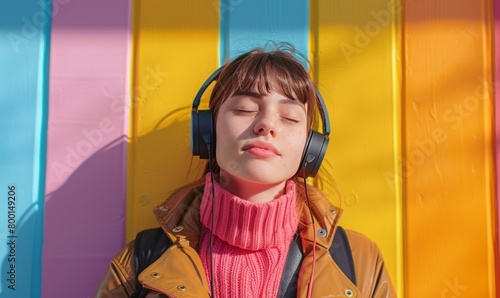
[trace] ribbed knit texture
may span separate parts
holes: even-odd
[[[213,239],[213,259],[216,296],[220,298],[227,297],[277,297],[280,283],[290,244],[298,226],[298,218],[296,210],[296,194],[294,181],[289,180],[286,184],[286,190],[284,195],[268,203],[252,203],[235,196],[223,189],[218,183],[214,180],[215,208]],[[207,278],[210,283],[210,242],[212,182],[210,174],[207,174],[203,198],[201,204],[200,216],[202,227],[200,254]]]

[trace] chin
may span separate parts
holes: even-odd
[[[268,173],[264,174],[262,172],[258,173],[253,173],[244,177],[239,178],[253,184],[268,185],[275,185],[287,180],[291,178],[286,178],[287,176],[277,176],[271,172],[272,173]]]
[[[245,183],[265,185],[275,185],[292,178],[296,174],[291,172],[287,173],[284,171],[277,172],[274,167],[263,167],[260,165],[257,167],[234,167],[227,169],[221,169],[220,176],[220,183],[223,187],[228,185],[235,180],[241,183]]]

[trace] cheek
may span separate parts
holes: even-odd
[[[222,152],[225,150],[223,149],[227,147],[227,139],[228,133],[226,129],[226,126],[222,125],[221,126],[219,122],[218,124],[216,124],[215,132],[216,138],[215,144],[216,146],[216,153]]]
[[[302,157],[308,135],[306,134],[297,133],[295,138],[289,138],[288,141],[287,147],[289,148],[293,148],[291,152],[293,152],[293,157],[297,158],[299,163]]]
[[[229,119],[220,116],[215,126],[216,136],[216,152],[218,156],[223,158],[225,155],[234,153],[235,148],[237,148],[238,139],[242,133],[241,129],[242,125],[236,123],[229,118]]]
[[[225,126],[222,126],[216,125],[215,151],[215,158],[217,163],[221,169],[222,169],[226,168],[223,166],[227,163],[226,158],[227,156],[228,158],[228,152],[226,151],[228,147],[227,138],[227,133],[224,127]]]
[[[253,120],[249,117],[234,117],[230,115],[221,115],[218,120],[215,126],[216,132],[216,138],[218,141],[219,136],[224,138],[226,142],[235,142],[242,138],[250,137],[252,130],[253,124]]]
[[[225,119],[219,119],[219,120],[216,124],[215,128],[216,132],[216,142],[219,142],[219,140],[226,143],[232,139],[234,138],[234,137],[237,133],[236,129],[238,126]]]

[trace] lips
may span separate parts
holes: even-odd
[[[260,141],[257,141],[243,146],[242,150],[246,152],[250,153],[256,156],[265,158],[268,157],[277,156],[281,155],[277,149],[276,147],[269,143]]]

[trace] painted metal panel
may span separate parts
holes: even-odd
[[[405,81],[404,104],[404,157],[402,161],[406,201],[406,265],[407,297],[496,297],[495,281],[494,232],[494,221],[493,216],[494,196],[493,127],[492,76],[491,1],[464,0],[440,1],[405,1],[404,25]]]
[[[39,297],[41,292],[41,271],[45,182],[45,161],[48,94],[48,73],[51,15],[50,11],[51,1],[44,0],[39,2],[29,1],[4,2],[0,4],[0,89],[0,135],[2,142],[0,149],[0,185],[2,193],[0,207],[1,220],[0,229],[0,264],[1,272],[0,297]]]
[[[319,88],[326,100],[330,115],[331,127],[330,147],[326,155],[325,170],[336,182],[340,194],[335,200],[344,210],[340,224],[346,228],[356,230],[366,235],[376,242],[380,248],[399,296],[403,297],[403,237],[401,171],[398,161],[401,153],[400,131],[401,71],[401,40],[400,35],[402,6],[400,1],[321,1],[313,2],[312,15],[312,52],[314,56],[314,65]]]
[[[95,290],[111,259],[124,246],[125,230],[126,175],[126,146],[128,130],[128,103],[130,31],[130,1],[64,0],[54,0],[50,71],[50,97],[48,135],[46,207],[43,260],[43,297],[93,297]]]
[[[268,43],[273,43],[286,42],[291,44],[301,53],[306,56],[308,55],[309,32],[309,1],[289,0],[268,1],[262,0],[247,1],[239,0],[221,1],[221,8],[220,12],[221,20],[221,54],[220,58],[221,64],[238,56],[256,47],[263,47]]]
[[[133,47],[134,53],[133,68],[134,72],[131,114],[131,138],[129,146],[128,168],[127,239],[132,240],[138,231],[158,225],[152,213],[152,208],[165,200],[173,190],[201,176],[203,169],[202,163],[197,158],[193,158],[190,149],[190,115],[192,102],[199,88],[208,77],[218,66],[219,22],[220,7],[217,1],[173,1],[157,0],[153,1],[135,1],[133,13]]]

